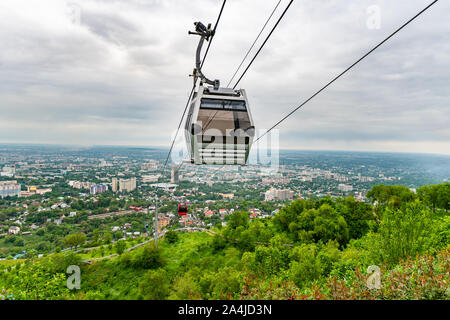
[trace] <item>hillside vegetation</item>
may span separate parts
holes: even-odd
[[[88,264],[82,262],[80,256],[71,252],[53,254],[39,259],[34,258],[14,263],[0,262],[0,299],[450,299],[450,261],[450,219],[449,215],[450,183],[419,188],[416,194],[401,186],[375,186],[367,195],[373,204],[359,202],[351,198],[308,200],[298,200],[285,207],[273,218],[249,220],[247,212],[234,212],[226,227],[216,229],[217,235],[202,233],[177,233],[169,231],[157,247],[152,243],[130,252],[123,252],[117,257]],[[81,265],[81,290],[69,290],[66,286],[66,270],[69,265]],[[368,289],[368,266],[377,266],[380,271],[380,288]]]

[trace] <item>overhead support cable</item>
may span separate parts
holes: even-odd
[[[224,0],[217,19],[213,30],[213,36],[210,40],[209,42],[203,58],[201,65],[202,68],[205,61],[207,56],[213,39],[216,32],[216,30],[222,15],[226,2],[226,0]]]
[[[409,20],[406,22],[373,48],[365,54],[359,59],[330,81],[320,89],[298,106],[285,116],[279,121],[255,140],[256,142],[284,121],[290,116],[305,105],[322,92],[326,89],[332,84],[344,75],[354,67],[366,58],[390,39],[412,22],[438,2],[440,0],[436,0],[431,3]]]
[[[233,87],[233,89],[235,89],[237,85],[241,80],[252,64],[261,51],[264,46],[278,25],[293,2],[293,0],[291,0],[281,15],[264,41],[251,61],[239,79]],[[242,66],[242,64],[253,47],[262,32],[272,16],[276,10],[280,2],[278,2],[275,8],[271,14],[266,22],[257,38],[254,42],[252,46],[246,56],[241,63]],[[209,124],[214,120],[216,115],[217,115],[218,111],[216,111],[216,112],[204,128],[208,128]],[[227,86],[228,87],[230,86],[231,80],[230,81]],[[238,70],[241,69],[239,65]]]
[[[167,165],[177,137],[183,121],[185,115],[194,92],[195,90],[196,84],[195,81],[191,90],[187,101],[181,118],[170,148],[165,161],[163,169],[163,175]],[[205,61],[207,56],[213,39],[218,25],[220,21],[226,2],[226,0],[224,0],[222,5],[215,25],[213,31],[213,35],[209,40],[209,42],[201,64],[202,68]]]
[[[233,87],[234,90],[246,73],[257,57],[271,36],[274,31],[277,27],[283,18],[290,7],[294,0],[290,0],[289,4],[287,6],[273,27],[256,53],[242,74]]]
[[[234,79],[240,69],[250,53],[253,48],[260,37],[262,33],[265,29],[268,23],[271,19],[273,15],[277,9],[280,4],[282,0],[279,0],[275,7],[266,21],[256,38],[251,46],[248,50],[241,62],[235,71],[233,75],[229,81],[227,85],[228,88]]]

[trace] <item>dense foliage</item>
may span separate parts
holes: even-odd
[[[0,298],[7,299],[449,299],[450,265],[450,219],[449,215],[450,183],[441,185],[421,187],[414,193],[407,188],[396,186],[376,186],[367,194],[372,204],[359,202],[352,198],[325,198],[318,200],[297,200],[280,210],[273,219],[250,219],[247,211],[235,212],[230,218],[226,227],[216,229],[217,234],[168,232],[158,246],[151,243],[125,253],[126,244],[118,241],[111,250],[119,254],[112,258],[86,264],[80,261],[80,256],[70,252],[54,254],[44,258],[13,262],[0,261]],[[65,286],[67,265],[81,265],[81,289],[71,291]],[[379,289],[370,289],[366,283],[371,274],[367,271],[370,266],[377,266],[381,272]],[[85,241],[78,233],[65,239],[68,245],[76,246]]]

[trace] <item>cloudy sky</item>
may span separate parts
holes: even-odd
[[[183,110],[192,82],[188,76],[194,67],[194,55],[198,38],[187,34],[194,21],[215,22],[223,0],[71,0],[0,0],[0,143],[43,143],[93,145],[167,146]],[[450,154],[450,23],[448,16],[450,1],[439,1],[436,5],[279,127],[281,148],[309,149],[417,152]],[[296,0],[239,86],[247,90],[257,130],[269,127],[385,37],[427,5],[432,0]],[[228,0],[215,38],[203,70],[208,77],[220,79],[226,84],[278,0]],[[279,16],[289,0],[282,0],[275,16]]]

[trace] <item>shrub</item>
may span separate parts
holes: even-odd
[[[170,230],[165,234],[165,238],[167,241],[167,242],[172,244],[177,242],[179,238],[178,234],[174,231]]]
[[[160,300],[164,299],[170,294],[168,278],[166,271],[163,269],[158,270],[149,270],[145,275],[139,285],[139,291],[144,300]]]
[[[164,266],[165,262],[161,254],[162,250],[158,247],[157,248],[153,242],[149,244],[144,246],[144,248],[140,252],[135,255],[132,261],[133,266],[137,268],[148,269],[154,269]]]
[[[320,261],[318,257],[318,250],[317,245],[313,244],[309,244],[294,248],[290,270],[291,278],[298,287],[301,287],[307,283],[315,280],[319,278],[322,272],[322,269]]]
[[[387,208],[384,212],[378,233],[374,236],[374,247],[375,253],[378,257],[379,261],[385,262],[389,265],[395,265],[401,258],[405,258],[409,256],[414,256],[428,248],[427,244],[430,242],[429,233],[433,228],[431,218],[431,212],[427,209],[419,202],[415,202],[407,204],[406,208],[398,209]]]
[[[115,247],[117,254],[121,255],[122,254],[123,254],[126,249],[127,246],[125,241],[124,240],[120,240],[115,243]]]

